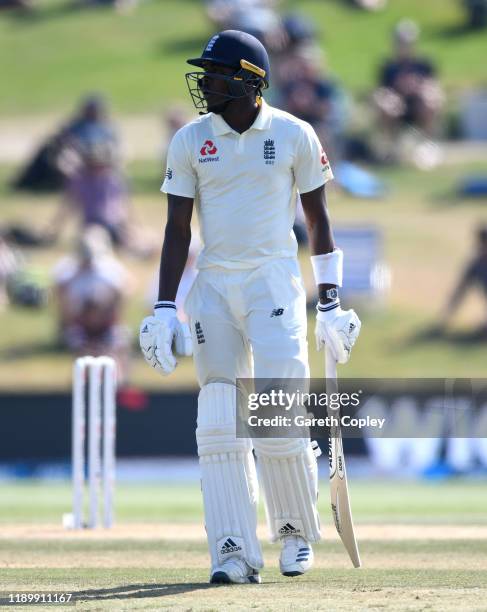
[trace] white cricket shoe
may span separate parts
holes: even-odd
[[[217,567],[211,574],[210,583],[215,584],[230,584],[234,583],[239,584],[244,584],[248,583],[259,584],[261,583],[261,578],[257,570],[249,566],[243,558],[233,557],[224,562],[221,566]]]
[[[311,546],[303,537],[291,535],[282,538],[283,542],[280,558],[280,571],[284,576],[293,577],[301,575],[308,571],[312,567],[314,559],[314,554]]]

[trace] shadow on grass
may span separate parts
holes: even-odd
[[[453,186],[451,189],[439,190],[433,193],[429,197],[429,201],[433,207],[442,208],[468,206],[481,206],[485,207],[486,201],[486,197],[483,195],[474,196],[463,194],[459,192],[457,186]]]
[[[101,589],[92,589],[75,592],[73,592],[73,601],[78,602],[84,602],[92,600],[106,600],[129,599],[150,598],[177,595],[183,593],[221,587],[226,585],[216,585],[205,582],[206,583],[186,583],[164,584],[141,584],[125,585],[117,587]]]
[[[455,346],[472,346],[487,345],[487,327],[481,326],[470,330],[450,331],[433,326],[424,328],[418,330],[407,339],[403,346],[409,347],[431,343],[440,343]]]
[[[19,346],[10,346],[0,350],[0,361],[14,361],[41,355],[68,354],[66,350],[55,341],[49,341],[38,343],[26,344]]]
[[[53,4],[44,6],[40,8],[35,7],[30,9],[14,9],[5,14],[6,17],[17,24],[28,26],[34,26],[40,23],[73,14],[77,15],[81,12],[86,10],[100,8],[95,6],[88,6],[80,2],[75,2],[71,0],[58,4]]]
[[[446,39],[452,39],[465,38],[469,36],[475,36],[480,35],[485,31],[480,28],[476,30],[465,23],[459,22],[451,25],[435,28],[430,28],[430,33],[431,37]]]

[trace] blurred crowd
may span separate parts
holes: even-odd
[[[110,119],[106,102],[101,96],[92,95],[82,100],[74,115],[43,143],[13,181],[12,188],[37,192],[48,191],[60,194],[58,208],[43,229],[39,223],[5,226],[0,232],[0,304],[5,305],[8,301],[25,306],[38,307],[45,305],[48,295],[52,296],[57,318],[57,341],[59,346],[76,355],[111,355],[118,361],[121,382],[128,378],[131,347],[131,332],[123,323],[125,302],[133,287],[133,280],[120,259],[121,253],[139,259],[152,258],[158,250],[158,240],[150,230],[141,228],[134,217],[129,187],[124,171],[117,132]],[[62,238],[67,226],[73,226],[69,250],[55,266],[50,276],[36,277],[23,254],[25,248],[64,246]]]
[[[132,337],[124,322],[124,305],[134,286],[134,280],[121,262],[120,255],[155,261],[162,237],[141,226],[135,218],[118,135],[110,116],[106,100],[101,95],[91,95],[82,100],[74,113],[42,143],[13,180],[12,187],[17,190],[60,193],[59,206],[44,227],[11,225],[0,230],[0,308],[9,301],[30,306],[44,306],[49,290],[56,304],[58,341],[61,346],[74,354],[108,354],[117,358],[124,378],[128,378]],[[281,14],[278,0],[204,0],[210,30],[237,29],[251,33],[262,41],[270,53],[272,69],[271,89],[266,94],[269,102],[309,122],[316,130],[332,163],[338,187],[358,197],[381,197],[385,187],[374,174],[374,164],[412,163],[424,170],[441,162],[441,148],[435,144],[443,136],[445,99],[441,78],[433,58],[424,56],[417,49],[422,37],[419,25],[408,19],[401,20],[391,29],[390,52],[377,67],[376,83],[363,99],[355,101],[335,76],[326,54],[318,24],[299,12]],[[466,288],[476,283],[487,293],[486,233],[483,228],[479,234],[479,253],[462,278],[443,315],[441,328],[445,329]],[[50,279],[28,265],[22,247],[47,247],[63,244],[61,238],[69,224],[76,226],[74,242],[56,265]],[[487,0],[463,0],[466,28],[483,28],[487,21]],[[165,148],[174,133],[192,117],[179,105],[166,108],[164,120]],[[194,240],[177,300],[180,307],[195,275],[195,262],[199,244]],[[342,0],[361,11],[387,10],[387,0]],[[36,6],[31,0],[0,0],[0,8]],[[295,232],[299,242],[306,242],[304,221],[299,206]],[[153,284],[144,291],[148,305],[155,299],[155,276]],[[78,1],[78,5],[121,4],[110,0]],[[359,115],[369,128],[363,133],[355,128]],[[378,262],[372,260],[365,274],[371,278]],[[367,171],[358,164],[367,161]]]

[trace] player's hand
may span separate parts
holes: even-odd
[[[173,347],[176,354],[189,357],[192,353],[192,344],[191,335],[188,325],[179,321],[177,317],[175,303],[165,302],[163,306],[154,309],[154,315],[145,318],[141,323],[139,336],[140,346],[145,359],[150,365],[164,376],[171,374],[177,366],[177,361],[173,352]]]
[[[360,334],[361,322],[353,309],[343,311],[340,306],[328,311],[322,311],[319,307],[324,305],[318,304],[316,321],[315,334],[317,349],[319,351],[326,345],[330,348],[335,358],[338,363],[345,363],[349,360],[352,348]]]

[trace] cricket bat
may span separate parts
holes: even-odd
[[[331,506],[336,529],[346,549],[355,568],[361,567],[361,561],[354,530],[348,489],[341,431],[340,425],[330,427],[329,450],[330,484]],[[338,392],[337,373],[336,361],[330,351],[326,347],[325,372],[327,383],[327,394]],[[339,418],[339,411],[328,408],[328,415]]]

